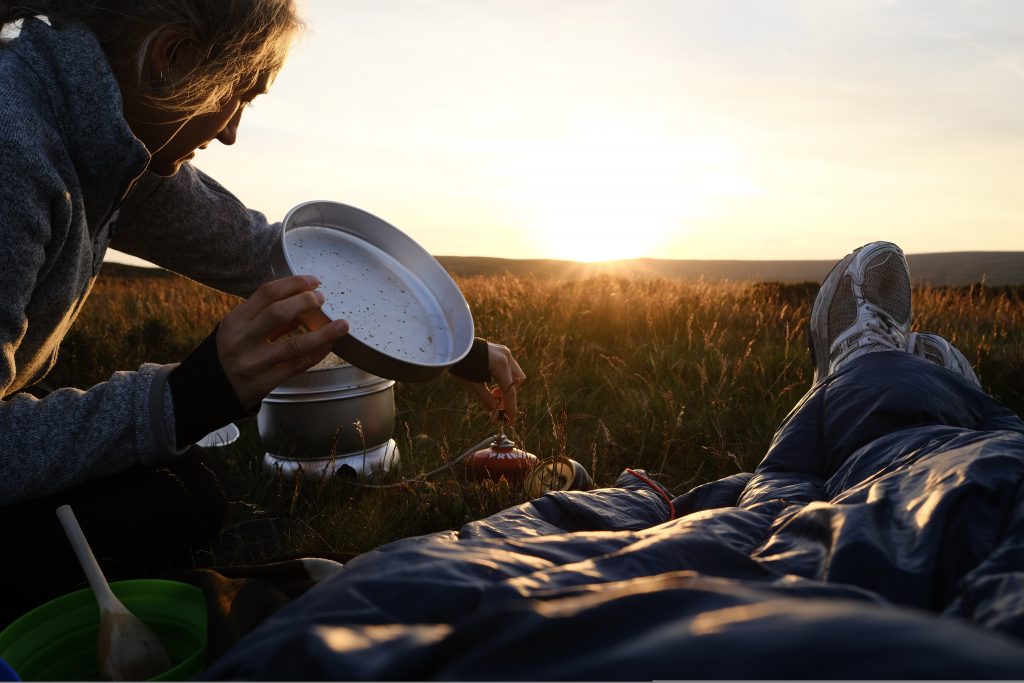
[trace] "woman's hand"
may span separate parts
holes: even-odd
[[[490,390],[485,384],[460,379],[481,401],[488,410],[492,421],[497,422],[502,416],[502,411],[509,424],[514,423],[517,416],[517,398],[516,385],[526,380],[525,374],[513,357],[509,349],[505,346],[488,342],[488,366],[492,380],[498,385]]]
[[[280,337],[298,326],[300,320],[327,320],[320,311],[324,295],[314,289],[320,284],[314,276],[297,275],[265,283],[245,301],[229,313],[220,324],[217,336],[217,352],[224,371],[241,405],[249,410],[283,381],[306,370],[324,358],[336,340],[348,332],[348,323],[343,320],[327,322],[313,331],[284,338]]]

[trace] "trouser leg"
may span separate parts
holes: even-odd
[[[43,602],[85,585],[83,574],[54,512],[59,505],[70,504],[108,580],[155,577],[167,572],[195,566],[215,548],[227,508],[227,499],[218,473],[219,465],[203,448],[194,447],[186,455],[159,467],[139,467],[82,485],[62,493],[0,509],[0,528],[3,534],[4,554],[3,584],[0,588],[0,623],[4,624]]]
[[[945,426],[974,430],[999,430],[1024,431],[1024,422],[1005,406],[955,373],[909,353],[886,351],[864,355],[810,390],[784,421],[758,471],[784,470],[808,473],[827,479],[858,449],[875,440],[904,429],[921,426]]]

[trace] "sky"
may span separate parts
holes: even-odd
[[[398,227],[435,254],[595,261],[639,257],[683,259],[838,259],[853,248],[876,239],[895,241],[908,253],[1024,250],[1024,1],[1001,0],[299,0],[307,28],[269,92],[246,110],[235,146],[214,143],[193,162],[274,222],[298,203],[319,198],[357,206]]]

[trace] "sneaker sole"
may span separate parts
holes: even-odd
[[[830,353],[828,338],[827,311],[824,310],[823,302],[834,297],[838,284],[847,271],[853,260],[863,247],[860,247],[849,254],[836,264],[828,274],[819,289],[812,307],[812,314],[808,326],[808,345],[814,369],[814,383],[816,384],[828,374],[827,364]],[[819,359],[823,359],[826,366],[823,370]],[[815,330],[823,330],[823,334],[815,334]]]
[[[831,350],[829,340],[831,336],[828,326],[828,312],[822,303],[833,298],[839,283],[847,273],[852,263],[863,251],[864,260],[869,260],[872,255],[879,250],[894,248],[902,255],[902,251],[897,245],[886,242],[873,242],[858,248],[853,251],[836,264],[826,277],[816,296],[812,309],[811,319],[808,324],[808,345],[815,370],[814,385],[829,374],[828,367]],[[822,334],[816,334],[814,330],[820,330]],[[869,251],[864,252],[867,247],[871,247]]]

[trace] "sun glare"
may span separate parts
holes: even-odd
[[[747,194],[757,189],[743,171],[743,157],[729,141],[707,137],[687,137],[617,125],[589,126],[568,137],[520,146],[514,181],[526,225],[536,233],[536,251],[550,257],[581,261],[600,261],[650,256],[655,257],[696,218],[714,211],[723,197]]]

